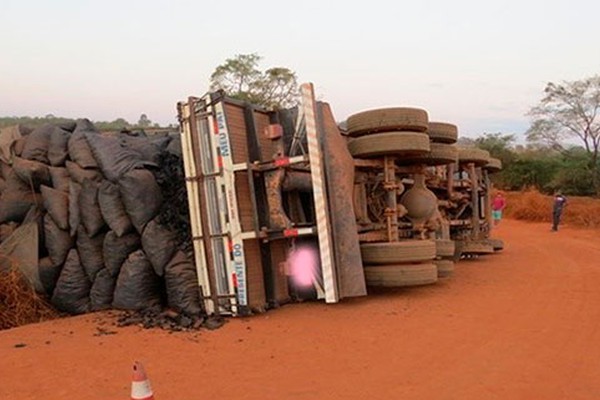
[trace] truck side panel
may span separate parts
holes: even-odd
[[[230,132],[230,140],[232,148],[233,162],[236,163],[245,163],[249,161],[248,150],[248,144],[247,131],[244,116],[244,111],[242,107],[236,105],[225,103],[224,108],[227,118],[228,125]]]
[[[244,243],[244,253],[246,264],[246,273],[248,297],[248,306],[255,311],[264,311],[267,305],[264,282],[263,267],[259,239],[246,239]],[[249,159],[248,148],[248,140],[249,130],[245,123],[244,108],[235,104],[224,103],[224,108],[229,129],[231,149],[234,163],[239,164],[248,163]],[[248,171],[236,171],[235,175],[235,189],[237,193],[238,215],[242,232],[255,232],[257,227],[255,221],[255,212],[251,199],[254,194],[250,185]]]

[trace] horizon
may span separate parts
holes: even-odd
[[[600,52],[591,52],[600,33],[594,17],[599,15],[600,3],[532,1],[525,3],[512,0],[499,4],[483,4],[473,1],[444,2],[436,0],[405,4],[376,0],[367,7],[349,3],[307,1],[292,11],[277,13],[279,3],[269,0],[248,3],[237,1],[228,2],[226,14],[217,2],[171,1],[157,0],[120,2],[109,0],[103,2],[66,0],[49,3],[38,0],[23,2],[6,0],[0,18],[0,35],[8,40],[0,41],[0,115],[84,117],[98,121],[112,121],[120,117],[134,123],[142,113],[161,126],[176,123],[176,103],[190,96],[207,93],[210,75],[217,66],[237,54],[257,53],[262,56],[261,69],[282,65],[296,72],[299,82],[313,82],[317,98],[330,104],[338,122],[362,110],[393,106],[413,106],[427,110],[431,120],[458,124],[460,135],[473,138],[488,133],[514,134],[521,140],[530,123],[526,113],[541,100],[546,83],[584,79],[600,72]]]

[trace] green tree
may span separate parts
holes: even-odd
[[[35,128],[45,124],[57,124],[76,121],[75,119],[55,116],[53,114],[49,114],[43,117],[31,117],[27,116],[23,117],[0,117],[0,128],[17,124],[21,124],[30,128]],[[133,128],[133,125],[123,118],[118,118],[113,121],[93,121],[94,126],[101,131],[118,131],[125,128]]]
[[[9,117],[0,117],[0,128],[15,125],[20,124],[33,129],[42,125],[50,123],[52,124],[56,124],[75,121],[74,119],[61,117],[57,117],[52,114],[49,114],[43,117],[32,117],[28,116],[16,117],[15,116]]]
[[[513,135],[498,133],[484,133],[483,135],[475,139],[473,144],[477,147],[488,151],[492,157],[500,159],[502,163],[502,170],[498,173],[492,175],[491,179],[497,187],[505,189],[512,189],[516,186],[519,188],[528,184],[520,182],[513,177],[512,165],[517,157],[513,147],[515,136]]]
[[[261,104],[269,108],[286,108],[294,106],[297,102],[298,94],[298,85],[296,76],[294,72],[287,68],[276,67],[266,70],[262,76],[258,86]]]
[[[532,123],[527,133],[528,140],[532,142],[542,142],[563,153],[567,151],[566,141],[575,139],[581,143],[587,157],[587,168],[592,177],[592,183],[597,193],[600,193],[600,165],[599,161],[600,141],[600,75],[576,81],[565,81],[560,84],[548,83],[545,88],[543,97],[539,104],[531,109],[528,114],[532,119]]]
[[[211,75],[211,90],[223,90],[231,96],[242,100],[253,101],[254,99],[257,84],[260,80],[261,73],[258,68],[258,64],[261,58],[257,53],[252,54],[240,54],[232,58],[226,59],[224,63],[218,66]]]
[[[461,146],[470,147],[475,146],[475,139],[465,136],[459,136],[457,142],[458,145]]]
[[[141,128],[147,128],[151,126],[152,125],[152,121],[149,119],[147,115],[143,113],[140,117],[138,121],[137,126]]]
[[[131,128],[132,126],[128,121],[123,118],[118,118],[113,121],[94,121],[94,124],[97,129],[101,131],[119,131],[126,128]]]
[[[475,145],[480,148],[489,151],[492,157],[499,158],[502,162],[503,166],[507,167],[515,160],[516,156],[515,152],[513,148],[515,140],[516,140],[515,135],[511,134],[493,133],[484,133],[483,135],[475,139]]]
[[[561,153],[560,167],[556,173],[550,185],[553,190],[559,189],[566,194],[586,196],[592,196],[596,194],[596,188],[594,180],[594,170],[589,167],[589,156],[584,148],[580,146],[574,146]]]
[[[257,53],[251,54],[240,54],[228,59],[222,64],[216,67],[210,78],[210,90],[224,90],[229,96],[271,109],[276,108],[286,108],[295,105],[298,99],[297,80],[295,72],[285,67],[278,67],[270,68],[263,72],[259,68],[258,64],[262,58]]]
[[[498,174],[505,189],[514,190],[519,190],[534,187],[541,192],[549,193],[554,190],[553,182],[558,172],[562,166],[559,153],[548,148],[536,147],[538,148],[529,148],[517,153],[514,160]]]

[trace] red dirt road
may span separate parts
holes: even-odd
[[[157,399],[561,399],[600,399],[600,232],[566,229],[551,234],[548,224],[534,224],[505,220],[497,231],[508,247],[503,253],[458,264],[453,278],[433,286],[388,292],[329,306],[318,303],[293,304],[249,319],[233,319],[221,329],[190,334],[113,327],[104,313],[53,321],[0,332],[0,399],[128,399],[132,361],[139,360],[145,364]],[[102,322],[102,328],[117,331],[114,335],[93,336]]]

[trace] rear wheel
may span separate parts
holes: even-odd
[[[490,157],[488,163],[483,167],[491,173],[499,172],[502,168],[502,164],[501,160],[496,158]]]
[[[377,287],[406,287],[432,284],[436,282],[438,277],[437,266],[432,263],[427,263],[423,264],[403,264],[379,266],[364,266],[366,282],[368,286]]]
[[[389,108],[370,110],[358,113],[347,118],[347,128],[349,136],[360,136],[368,133],[372,133],[390,131],[403,131],[426,132],[428,129],[428,115],[425,110],[414,108],[399,107],[397,108]]]
[[[504,249],[504,242],[500,239],[489,239],[488,241],[492,246],[495,252],[496,251],[500,251]]]
[[[430,152],[430,144],[427,135],[423,133],[409,132],[385,132],[364,136],[351,140],[348,144],[348,149],[353,157],[362,158],[378,157],[387,155],[400,157],[425,155]]]
[[[453,257],[455,252],[455,244],[453,240],[451,240],[437,239],[436,241],[435,239],[436,249],[436,256],[439,257]]]
[[[428,134],[432,141],[434,142],[451,144],[456,143],[458,136],[458,130],[457,126],[452,124],[440,122],[429,122]]]
[[[392,242],[366,243],[361,244],[361,251],[362,259],[364,264],[391,264],[407,262],[414,262],[429,261],[434,259],[436,254],[436,246],[434,242],[429,240],[404,240],[406,241]]]
[[[458,149],[454,145],[438,143],[430,143],[430,152],[419,156],[411,156],[403,157],[398,160],[398,164],[423,164],[432,166],[439,165],[445,165],[455,163],[458,158]]]
[[[494,248],[490,243],[481,241],[466,241],[461,243],[460,250],[462,254],[481,255],[487,254],[491,254],[494,252]]]
[[[449,277],[453,274],[454,268],[454,262],[451,260],[444,259],[440,259],[438,260],[434,260],[434,263],[437,267],[437,272],[438,278],[444,278]]]
[[[484,166],[489,163],[490,157],[489,152],[481,149],[468,147],[468,148],[463,147],[458,149],[458,159],[459,163],[473,163],[477,166]]]

